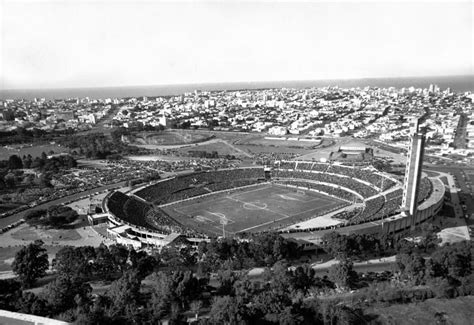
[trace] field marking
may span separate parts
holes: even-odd
[[[267,203],[263,203],[262,207],[255,203],[257,202],[261,203],[258,201],[254,201],[256,202],[248,202],[243,204],[243,208],[247,210],[264,210],[268,208],[268,204]],[[257,209],[253,209],[250,207],[253,207]]]
[[[210,197],[204,198],[204,201],[200,202],[187,201],[190,203],[188,204],[181,204],[187,202],[182,202],[178,201],[169,203],[168,207],[175,210],[180,213],[183,214],[189,214],[184,212],[180,209],[176,208],[172,205],[178,205],[178,202],[184,208],[192,207],[192,206],[201,204],[205,201],[207,201],[213,196],[208,196]],[[232,188],[234,189],[224,190],[224,192],[218,192],[214,194],[218,196],[216,201],[225,201],[228,197],[233,197],[233,193],[229,194],[231,195],[223,193],[226,191],[230,192],[233,191],[237,192],[240,188]],[[256,189],[238,193],[234,193],[236,194],[235,196],[242,194],[248,193],[265,189],[266,188],[270,188],[273,186],[266,184],[262,184],[262,187]],[[201,198],[197,198],[198,200]]]
[[[209,200],[205,200],[201,202],[193,202],[189,204],[180,204],[184,209],[197,205],[201,204]],[[190,214],[184,212],[180,209],[173,206],[174,205],[170,205],[165,207],[173,209],[180,213],[185,214]],[[223,201],[229,196],[225,196],[217,199],[216,202],[219,201]],[[185,203],[187,202],[182,202],[177,201],[173,203]],[[208,197],[209,199],[211,198],[209,197]],[[174,204],[177,205],[179,204]],[[205,197],[204,199],[206,199]],[[201,210],[203,210],[202,208]]]
[[[257,225],[240,230],[237,232],[236,233],[242,232],[256,228],[263,226],[265,226],[269,224],[275,223],[279,221],[287,219],[293,217],[291,216],[287,216],[279,219],[276,219],[272,221],[270,221]]]
[[[272,189],[277,188],[285,191],[283,192],[285,193],[272,193],[273,195],[278,196],[286,196],[289,194],[294,194],[298,197],[298,193],[292,191],[285,187],[276,185],[270,185],[256,189],[244,192],[237,193],[234,195],[230,195],[226,197],[228,197],[235,198],[241,196],[245,196],[246,194],[258,191],[262,191],[268,189]],[[325,195],[321,195],[320,193],[312,192],[310,191],[311,195],[309,200],[300,200],[293,198],[290,197],[292,196],[288,196],[289,200],[297,200],[304,203],[310,203],[317,200],[321,200],[328,201],[327,196]],[[270,195],[269,199],[272,199]]]
[[[282,215],[283,217],[279,219],[275,219],[275,220],[262,223],[261,224],[250,227],[238,231],[235,233],[239,233],[242,232],[261,227],[274,223],[276,223],[283,220],[294,217],[301,214],[316,210],[316,208],[312,208],[314,209],[307,210],[293,215],[287,215],[283,213],[275,212],[269,209],[265,209],[267,210],[274,213]],[[323,206],[323,207],[327,207],[327,206],[331,205],[332,202],[324,198],[320,198],[328,203]]]
[[[316,210],[320,207],[311,209],[301,212],[295,214],[292,216],[295,216],[309,212],[315,210]],[[326,202],[328,203],[321,206],[324,208],[328,207],[332,205],[332,202]]]
[[[287,216],[286,214],[274,211],[269,208],[268,209],[268,204],[266,208],[262,208],[259,210],[263,210],[278,214],[283,216]],[[241,200],[234,198],[229,197],[228,199],[238,202],[244,205],[245,204],[253,204],[242,200]]]
[[[242,192],[238,189],[229,189],[228,192],[234,191],[234,193],[229,194],[218,197],[216,201],[225,206],[227,199],[234,202],[249,206],[253,206],[268,213],[272,214],[276,217],[281,216],[277,219],[272,219],[234,232],[226,230],[226,233],[234,234],[277,223],[288,218],[296,218],[300,215],[313,211],[324,210],[333,205],[338,205],[341,201],[329,196],[316,192],[309,191],[310,195],[306,195],[311,199],[306,201],[296,200],[289,201],[298,201],[304,204],[311,204],[316,201],[320,203],[316,207],[303,211],[294,214],[288,215],[281,211],[275,211],[267,207],[263,208],[251,202],[244,201],[238,198],[249,196],[246,194],[273,189],[276,191],[272,193],[265,193],[270,202],[275,203],[275,206],[280,206],[278,200],[277,196],[288,195],[301,195],[296,192],[292,191],[284,186],[272,184],[263,184],[254,189]],[[207,200],[196,202],[182,206],[185,211],[197,211],[206,213],[220,217],[223,216],[233,224],[239,222],[232,219],[228,219],[223,213],[217,212],[213,212],[203,209]],[[219,235],[222,229],[221,225],[215,225],[219,220],[203,217],[211,222],[201,223],[201,226],[208,227],[208,230]],[[252,217],[265,219],[272,216],[261,215],[257,215],[250,214],[238,219],[244,224],[248,221],[253,219]],[[172,207],[172,209],[185,216],[192,216],[192,212],[188,213],[179,208]],[[198,209],[193,210],[192,206],[201,205]],[[233,207],[227,207],[229,210]]]
[[[197,215],[193,218],[201,222],[206,223],[214,223],[215,221],[204,216],[200,215]]]
[[[257,191],[261,191],[265,189],[272,188],[272,185],[267,184],[263,184],[262,187],[258,187],[258,188],[242,192],[236,193],[232,193],[232,194],[225,197],[233,197],[246,194],[249,193],[255,192]],[[238,190],[238,188],[235,189]]]
[[[229,218],[224,214],[219,212],[213,212],[206,210],[202,210],[212,215],[214,215],[218,217],[220,222],[223,218],[225,220],[229,223],[227,224],[232,224],[236,222],[233,219]]]

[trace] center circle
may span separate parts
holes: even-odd
[[[262,210],[267,208],[269,206],[265,203],[261,203],[263,202],[255,201],[257,202],[247,202],[243,204],[243,208],[249,210]]]

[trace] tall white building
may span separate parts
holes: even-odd
[[[418,194],[422,170],[425,139],[424,133],[419,131],[419,118],[414,118],[410,123],[410,144],[408,152],[404,183],[404,188],[402,202],[402,209],[406,215],[412,216],[416,216],[416,213],[418,205]]]

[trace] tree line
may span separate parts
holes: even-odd
[[[22,158],[17,155],[11,155],[8,160],[4,160],[0,161],[0,189],[14,189],[23,186],[29,187],[35,185],[41,187],[45,187],[50,186],[50,181],[53,175],[57,174],[65,170],[77,167],[77,162],[72,156],[68,155],[55,156],[50,158],[43,152],[41,156],[33,158],[31,155],[24,155]],[[34,169],[39,175],[38,179],[34,174],[23,172],[22,169]]]
[[[440,247],[429,254],[423,254],[423,247],[417,247],[416,243],[408,244],[397,254],[395,269],[384,279],[354,272],[353,261],[347,256],[336,254],[338,261],[321,276],[309,264],[291,265],[301,253],[294,243],[275,234],[253,235],[240,241],[227,238],[200,243],[196,251],[189,246],[171,246],[150,253],[129,249],[121,245],[90,247],[64,247],[57,252],[51,266],[56,276],[38,295],[23,289],[34,286],[36,280],[44,276],[49,264],[43,243],[39,241],[26,246],[18,252],[12,265],[19,279],[0,281],[0,308],[62,319],[80,324],[155,324],[166,319],[172,324],[184,324],[188,318],[201,314],[197,324],[358,324],[370,322],[372,315],[366,314],[364,310],[374,304],[403,303],[418,301],[434,297],[445,298],[474,294],[474,280],[472,272],[472,243],[467,241]],[[110,282],[104,293],[92,294],[91,280]],[[244,271],[257,266],[264,267],[263,275],[254,278]]]

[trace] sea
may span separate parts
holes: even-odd
[[[390,87],[401,88],[405,87],[428,88],[430,84],[436,84],[443,90],[449,87],[452,91],[460,93],[469,92],[474,93],[474,75],[465,75],[463,76],[442,76],[420,77],[384,78],[346,79],[320,80],[288,81],[211,83],[195,84],[163,85],[149,86],[98,87],[94,88],[69,88],[47,89],[0,89],[0,99],[32,99],[36,98],[57,99],[80,98],[88,97],[92,99],[121,98],[148,96],[149,97],[168,96],[177,95],[196,90],[208,91],[215,90],[236,90],[259,89],[282,88],[309,88],[314,87],[337,86],[341,88],[372,87],[386,88]]]

